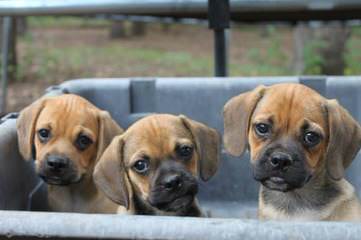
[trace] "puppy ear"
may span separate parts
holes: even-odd
[[[180,118],[182,122],[191,133],[196,143],[196,147],[198,151],[200,163],[199,164],[200,177],[205,181],[206,181],[210,178],[216,173],[218,166],[220,158],[220,137],[218,133],[215,129],[209,127],[203,124],[190,119],[180,114]]]
[[[96,158],[98,161],[104,151],[108,146],[111,142],[114,137],[123,133],[125,131],[115,122],[107,111],[100,111],[98,116],[99,126],[98,144],[97,151],[97,156]]]
[[[113,140],[109,146],[105,150],[100,159],[96,165],[93,174],[93,178],[95,183],[98,188],[104,192],[106,196],[116,203],[121,205],[129,209],[130,202],[132,198],[133,194],[132,190],[125,168],[123,160],[123,151],[124,141],[122,136],[116,136]]]
[[[36,101],[21,111],[16,123],[18,140],[19,151],[25,160],[29,160],[35,158],[34,139],[36,123],[39,116],[41,112],[45,105],[47,98],[43,98]]]
[[[327,100],[326,107],[328,118],[329,132],[329,136],[328,145],[326,153],[326,168],[327,172],[332,179],[337,180],[341,179],[343,177],[344,171],[351,163],[355,157],[359,150],[361,146],[361,128],[358,122],[349,114],[347,110],[342,107],[336,100]]]
[[[260,85],[252,91],[247,92],[234,97],[229,100],[225,105],[223,110],[224,122],[224,146],[227,151],[231,154],[235,156],[241,156],[244,152],[248,144],[248,136],[249,122],[257,104],[264,94],[266,87],[262,85]]]

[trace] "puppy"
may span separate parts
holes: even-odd
[[[270,87],[260,86],[252,91],[241,94],[228,101],[224,108],[224,141],[226,150],[233,155],[240,156],[249,147],[254,178],[262,184],[259,197],[259,218],[266,219],[331,220],[361,220],[360,204],[352,185],[343,178],[344,169],[350,165],[361,146],[361,127],[341,105],[335,100],[326,99],[308,87],[298,84],[278,84]]]
[[[154,215],[202,216],[195,197],[198,191],[197,176],[206,181],[215,174],[219,160],[219,135],[215,130],[184,116],[176,116],[165,114],[155,114],[137,121],[123,134],[115,138],[106,150],[97,164],[93,175],[95,183],[113,201],[123,206],[119,208],[119,213],[131,214]]]
[[[19,150],[25,160],[35,159],[35,169],[38,174],[48,185],[49,208],[54,211],[94,213],[115,213],[118,206],[106,198],[96,187],[92,179],[92,174],[95,164],[104,150],[110,143],[113,137],[124,132],[112,119],[108,112],[102,111],[83,98],[70,94],[53,97],[45,97],[30,105],[21,112],[17,122],[17,127]]]

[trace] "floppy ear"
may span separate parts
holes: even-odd
[[[98,162],[95,167],[93,174],[93,178],[95,183],[98,188],[104,192],[106,196],[116,203],[121,205],[129,209],[130,202],[132,199],[133,194],[132,190],[125,168],[123,160],[123,151],[124,141],[122,135],[121,135],[114,138],[110,145],[108,146]]]
[[[97,154],[96,161],[98,161],[102,154],[111,142],[114,137],[123,133],[125,131],[115,122],[107,111],[100,111],[98,116],[99,126],[98,144],[97,149]]]
[[[241,156],[245,151],[248,144],[248,136],[249,122],[257,104],[264,94],[266,87],[261,85],[251,91],[249,91],[234,97],[229,100],[225,105],[223,110],[224,124],[224,146],[227,151],[231,154],[235,156]]]
[[[349,114],[347,110],[342,107],[336,100],[327,100],[326,107],[328,117],[329,133],[329,137],[327,149],[326,154],[326,166],[327,172],[332,179],[337,180],[341,179],[343,177],[344,171],[351,163],[355,157],[359,150],[361,146],[361,128],[358,122]]]
[[[215,129],[209,127],[203,124],[190,119],[180,114],[180,118],[182,122],[191,133],[196,143],[196,147],[198,151],[199,155],[199,168],[200,176],[202,180],[206,181],[210,178],[216,173],[218,166],[220,158],[220,137],[218,133]]]
[[[43,98],[36,101],[21,111],[16,123],[18,140],[19,151],[25,160],[35,159],[34,138],[37,119],[45,105],[47,98]]]

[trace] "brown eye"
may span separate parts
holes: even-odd
[[[147,159],[141,159],[139,160],[138,160],[134,163],[133,168],[137,173],[143,174],[143,175],[147,173],[149,169],[149,160]]]
[[[307,132],[306,134],[305,132],[304,138],[305,139],[303,139],[306,146],[311,147],[315,146],[316,145],[321,141],[321,137],[318,133],[312,132]]]
[[[270,133],[271,128],[270,125],[263,123],[259,123],[255,125],[255,131],[257,135],[261,136],[265,136]]]
[[[93,143],[93,142],[90,138],[84,135],[79,135],[76,141],[76,146],[77,146],[79,150],[86,150],[84,149],[89,148],[87,147]]]
[[[177,152],[180,157],[185,158],[190,158],[192,156],[193,152],[193,147],[184,145],[185,146],[180,146],[177,148]]]
[[[49,140],[50,136],[50,130],[46,129],[42,129],[38,130],[38,135],[40,142],[44,143],[45,142]]]

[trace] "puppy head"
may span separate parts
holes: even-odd
[[[115,138],[102,156],[96,167],[93,175],[96,183],[112,200],[128,208],[134,197],[152,209],[180,214],[188,209],[191,205],[197,192],[197,175],[207,181],[216,172],[219,159],[219,138],[216,131],[202,124],[182,116],[176,116],[165,114],[155,114],[140,120],[134,124],[122,135]]]
[[[20,152],[26,160],[34,159],[37,173],[49,184],[64,185],[78,182],[86,175],[90,176],[96,161],[115,135],[120,134],[122,131],[107,112],[99,110],[89,102],[79,96],[68,94],[55,97],[50,97],[42,98],[26,108],[21,112],[17,122],[17,127],[19,147]]]
[[[336,179],[342,178],[344,169],[349,165],[357,153],[361,145],[361,130],[359,124],[351,117],[349,113],[334,100],[327,100],[308,87],[298,84],[278,84],[270,87],[261,86],[252,91],[242,94],[231,99],[224,107],[224,116],[225,130],[224,139],[226,148],[231,154],[239,156],[249,147],[251,156],[251,161],[255,178],[268,188],[281,191],[287,191],[302,187],[314,176],[326,169],[329,177]]]

